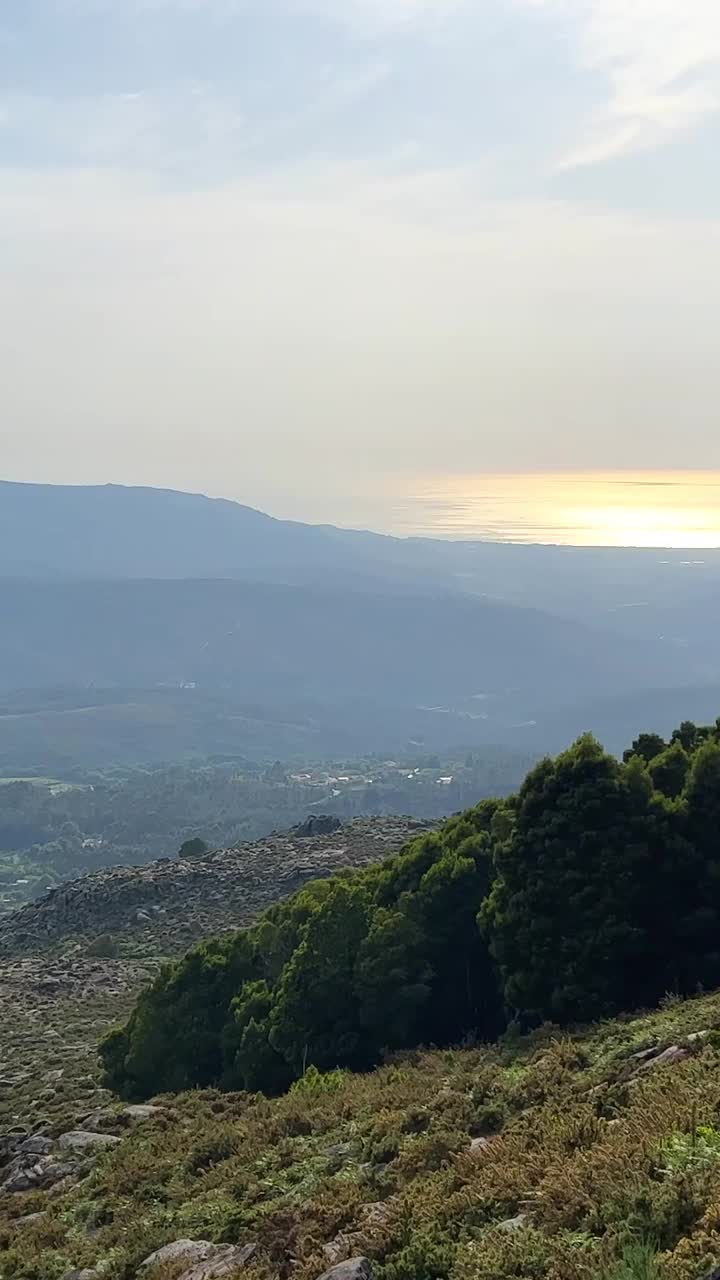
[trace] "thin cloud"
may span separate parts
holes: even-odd
[[[720,110],[720,4],[715,0],[581,0],[519,0],[522,5],[546,9],[561,20],[577,25],[577,50],[582,67],[606,78],[607,98],[591,120],[580,141],[561,158],[558,168],[565,169],[601,163],[634,152],[658,148],[693,130]]]

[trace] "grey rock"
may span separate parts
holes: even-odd
[[[93,1268],[79,1269],[73,1269],[64,1273],[60,1280],[99,1280],[100,1276],[100,1272]]]
[[[48,1155],[54,1145],[52,1139],[39,1135],[28,1138],[21,1142],[17,1149],[19,1154]]]
[[[210,1257],[219,1247],[206,1240],[181,1239],[169,1243],[155,1251],[142,1261],[141,1268],[164,1264],[182,1259],[192,1263],[203,1261]]]
[[[118,1114],[110,1109],[101,1109],[84,1116],[80,1123],[80,1127],[85,1131],[97,1133],[118,1126]]]
[[[321,1275],[317,1280],[372,1280],[372,1265],[369,1259],[365,1257],[354,1257],[335,1265]]]
[[[5,1180],[0,1186],[0,1192],[15,1193],[49,1188],[76,1171],[72,1167],[56,1162],[47,1157],[40,1158],[19,1156],[8,1168]]]
[[[8,1173],[8,1175],[0,1186],[0,1193],[16,1194],[29,1191],[37,1188],[38,1184],[36,1180],[32,1177],[30,1172],[23,1169],[18,1169]]]
[[[134,1104],[125,1108],[121,1114],[121,1119],[126,1119],[132,1123],[140,1123],[166,1113],[167,1108],[158,1105],[144,1104]]]
[[[631,1059],[635,1061],[642,1062],[655,1058],[661,1051],[660,1046],[656,1045],[634,1053],[630,1055]]]
[[[514,1217],[506,1220],[497,1225],[497,1229],[507,1233],[512,1233],[522,1229],[528,1224],[529,1219],[527,1213],[520,1213]]]
[[[681,1061],[691,1056],[690,1050],[674,1045],[669,1047],[662,1052],[643,1062],[639,1066],[636,1074],[640,1074],[652,1069],[659,1065],[669,1064]]]
[[[254,1256],[257,1251],[257,1244],[253,1242],[241,1247],[229,1245],[225,1246],[217,1246],[214,1254],[205,1261],[201,1261],[182,1273],[178,1280],[221,1280],[232,1275],[248,1263]]]
[[[38,1211],[36,1212],[24,1215],[14,1220],[14,1226],[28,1226],[40,1221],[47,1217],[47,1211]]]
[[[115,1146],[120,1142],[120,1138],[109,1134],[104,1134],[81,1129],[66,1132],[58,1138],[57,1145],[60,1150],[85,1150],[91,1148],[110,1148]]]

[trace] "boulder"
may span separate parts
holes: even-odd
[[[636,1074],[641,1074],[660,1065],[678,1062],[686,1059],[691,1056],[691,1050],[676,1045],[672,1045],[660,1053],[641,1063],[637,1070]]]
[[[508,1233],[512,1233],[522,1229],[528,1224],[529,1219],[527,1213],[521,1213],[512,1218],[505,1220],[497,1225],[497,1230]]]
[[[24,1192],[49,1188],[75,1172],[73,1167],[53,1161],[50,1157],[19,1156],[8,1168],[4,1182],[0,1186],[0,1191],[8,1193]]]
[[[39,1156],[48,1155],[54,1145],[52,1140],[44,1136],[39,1135],[27,1138],[17,1147],[18,1154],[30,1154]]]
[[[340,829],[343,825],[340,819],[335,816],[326,814],[316,815],[311,814],[304,821],[293,828],[293,835],[302,838],[309,838],[314,836],[331,834]]]
[[[140,1123],[166,1113],[166,1108],[158,1105],[144,1104],[134,1104],[125,1108],[122,1112],[120,1118],[128,1120],[131,1123]]]
[[[115,1146],[121,1141],[117,1136],[80,1129],[66,1132],[58,1138],[57,1143],[60,1150],[69,1151],[81,1151],[92,1148],[110,1148]]]
[[[142,1268],[157,1265],[161,1265],[180,1260],[186,1260],[190,1263],[202,1262],[211,1256],[220,1247],[206,1240],[179,1239],[163,1246],[144,1259],[140,1265]]]
[[[220,1280],[224,1277],[229,1277],[246,1265],[254,1256],[257,1250],[257,1243],[250,1243],[241,1247],[227,1245],[215,1247],[215,1253],[205,1261],[200,1261],[187,1270],[182,1272],[178,1280]]]
[[[254,1242],[241,1247],[227,1244],[214,1244],[205,1240],[179,1239],[163,1246],[150,1255],[140,1264],[142,1269],[179,1262],[188,1263],[186,1269],[181,1271],[178,1280],[219,1280],[242,1268],[254,1255],[258,1247]]]
[[[118,1117],[117,1113],[109,1108],[92,1111],[89,1115],[84,1115],[80,1122],[80,1126],[83,1130],[95,1133],[116,1127],[118,1124]]]
[[[365,1257],[353,1257],[332,1267],[321,1275],[317,1280],[372,1280],[372,1265],[369,1259]]]

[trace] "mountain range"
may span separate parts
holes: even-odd
[[[149,488],[45,486],[2,482],[0,486],[0,759],[38,762],[67,740],[78,759],[92,755],[94,742],[111,755],[116,731],[119,758],[155,758],[171,750],[174,725],[180,755],[232,749],[282,755],[342,749],[392,749],[415,740],[431,746],[496,742],[539,750],[553,747],[577,730],[601,728],[610,746],[620,748],[626,723],[666,729],[671,707],[693,705],[711,719],[720,711],[720,663],[714,639],[720,619],[720,553],[646,550],[589,549],[410,539],[283,521],[233,502]]]

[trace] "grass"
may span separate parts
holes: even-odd
[[[693,1041],[689,1058],[636,1075],[633,1054],[651,1045],[681,1042],[693,1032],[720,1027],[720,993],[562,1036],[551,1027],[502,1045],[404,1054],[369,1075],[311,1074],[283,1098],[201,1091],[159,1099],[167,1111],[133,1131],[77,1185],[60,1196],[13,1196],[0,1203],[0,1274],[4,1280],[57,1280],[69,1269],[102,1265],[109,1280],[131,1280],[143,1258],[165,1242],[185,1236],[260,1246],[246,1280],[313,1280],[336,1259],[363,1252],[372,1258],[377,1280],[698,1280],[720,1259],[720,1036]],[[40,1207],[47,1216],[26,1226],[16,1220]],[[481,1151],[470,1149],[473,1137],[493,1138]],[[56,1113],[51,1126],[59,1133],[64,1118]]]

